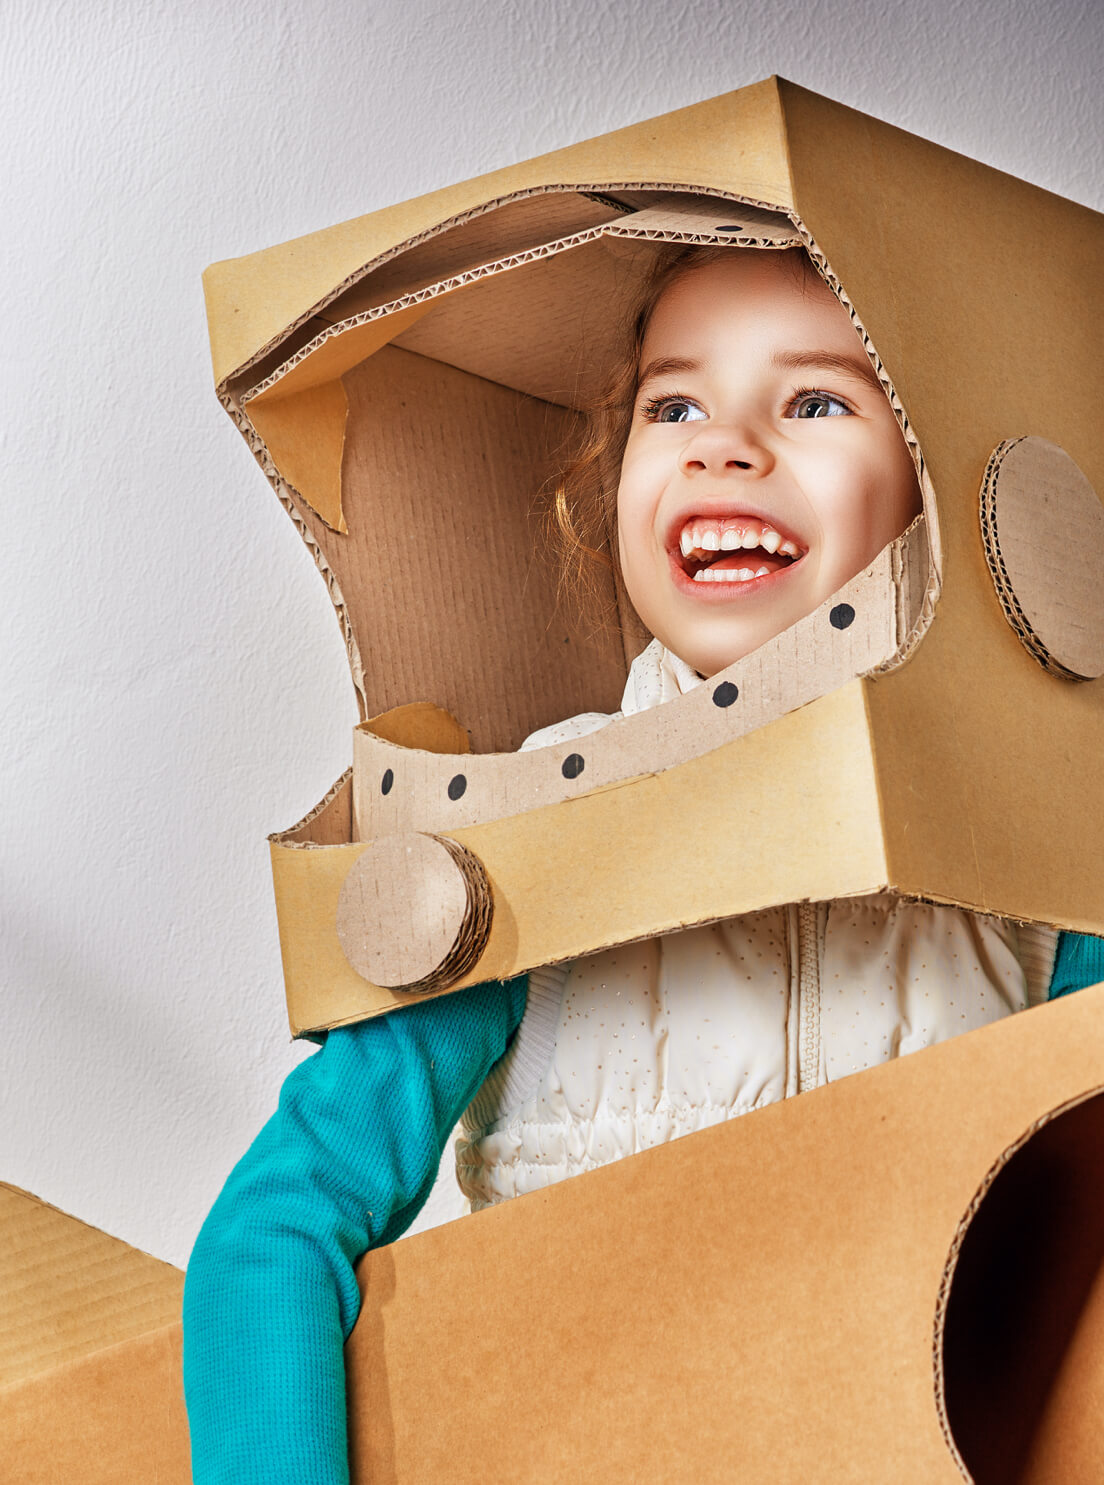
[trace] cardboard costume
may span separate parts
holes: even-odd
[[[1103,454],[1092,382],[1104,237],[1094,214],[774,81],[209,272],[215,374],[223,397],[322,567],[341,622],[363,711],[350,774],[302,824],[272,843],[292,1028],[306,1033],[594,949],[760,908],[885,891],[1086,931],[1104,932],[1098,832],[1104,786],[1091,765],[1102,731],[1104,635],[1094,576],[1104,543]],[[963,1452],[1015,1434],[994,1416],[1023,1418],[1016,1467],[1048,1436],[1042,1401],[1097,1396],[1100,1345],[1079,1346],[1100,1248],[1079,1159],[1096,1148],[1102,1039],[1091,995],[855,1078],[364,1260],[365,1311],[349,1348],[357,1458],[372,1477],[480,1479],[490,1438],[502,1478],[730,1478],[984,1478]],[[573,745],[514,756],[522,735],[575,711],[612,708],[639,636],[611,578],[626,638],[575,635],[561,612],[529,510],[647,272],[659,241],[774,251],[801,244],[848,311],[918,462],[925,517],[819,611],[693,693]],[[985,1368],[947,1359],[954,1278],[1005,1171],[1031,1174],[1038,1152],[1083,1260],[1063,1268],[1063,1322],[1033,1348],[1047,1366],[950,1396],[948,1378],[975,1384]],[[555,1379],[574,1342],[591,1381]],[[532,1403],[520,1425],[512,1417],[520,1377]],[[1022,1182],[1004,1209],[1023,1228]]]

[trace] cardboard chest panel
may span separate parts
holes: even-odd
[[[1104,1153],[1104,985],[368,1254],[358,1269],[364,1307],[346,1349],[353,1479],[357,1485],[569,1481],[853,1481],[948,1482],[966,1477],[982,1485],[1072,1485],[1104,1475],[1104,1214],[1098,1178]],[[179,1485],[190,1479],[179,1357],[180,1273],[10,1187],[0,1187],[0,1460],[12,1485]]]
[[[301,825],[271,841],[292,1030],[299,1034],[379,1013],[398,1003],[675,928],[781,903],[886,890],[1085,931],[1104,932],[1104,773],[1096,765],[1104,720],[1104,617],[1095,574],[1104,555],[1104,440],[1096,410],[1104,235],[1098,215],[779,80],[773,80],[207,271],[206,285],[218,390],[317,560],[337,609],[362,713],[351,772]],[[575,747],[512,753],[529,731],[581,711],[615,709],[630,659],[646,638],[612,576],[606,597],[620,624],[585,633],[557,603],[555,574],[531,508],[558,461],[576,408],[588,401],[659,247],[693,242],[771,252],[802,245],[849,312],[918,463],[925,518],[803,626],[682,699],[608,728]],[[601,895],[574,880],[578,860],[602,872]],[[715,826],[729,817],[747,830],[738,853]]]
[[[364,1309],[346,1349],[355,1482],[635,1482],[825,1481],[1068,1485],[1104,1474],[1104,1207],[1098,1197],[1104,1146],[1104,987],[1098,987],[367,1254],[359,1270]]]

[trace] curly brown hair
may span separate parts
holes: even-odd
[[[652,315],[661,297],[672,285],[687,274],[741,250],[733,247],[671,245],[659,251],[639,298],[622,329],[622,354],[616,359],[602,391],[581,411],[572,442],[574,446],[551,491],[545,522],[548,540],[560,563],[560,599],[577,614],[586,616],[600,629],[616,621],[615,605],[609,600],[610,585],[603,573],[616,571],[617,527],[617,495],[620,467],[632,419],[643,344]],[[817,271],[802,248],[780,250],[802,278]]]

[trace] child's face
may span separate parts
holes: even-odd
[[[641,357],[641,374],[618,489],[619,556],[628,593],[643,622],[662,643],[705,676],[714,674],[803,618],[863,569],[920,511],[920,496],[913,464],[891,409],[844,309],[824,283],[775,251],[733,251],[731,257],[691,270],[663,293],[648,324]]]

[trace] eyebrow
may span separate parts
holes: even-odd
[[[638,388],[654,378],[670,376],[698,371],[701,365],[700,361],[684,358],[660,357],[652,360],[641,369],[637,382]]]
[[[823,369],[864,381],[881,391],[882,387],[868,360],[843,355],[825,350],[785,351],[773,353],[770,363],[778,369],[792,371],[811,369]],[[637,381],[638,389],[652,379],[694,372],[700,370],[701,362],[691,358],[661,357],[652,360],[643,367]]]
[[[881,391],[881,385],[871,365],[865,358],[851,357],[823,350],[778,352],[771,356],[771,363],[781,370],[825,369],[856,379],[864,380]]]

